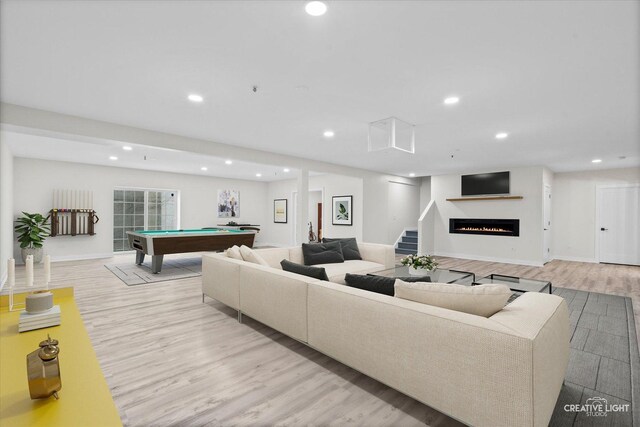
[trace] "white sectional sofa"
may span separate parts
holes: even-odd
[[[569,328],[568,311],[565,301],[557,296],[538,293],[526,293],[489,318],[482,317],[352,288],[342,284],[345,272],[362,273],[389,268],[394,264],[393,247],[358,243],[364,260],[324,266],[332,282],[320,281],[281,270],[279,263],[283,258],[302,264],[301,248],[257,250],[271,267],[228,258],[223,254],[203,255],[203,293],[315,349],[466,424],[477,426],[548,426],[563,382],[569,355]]]

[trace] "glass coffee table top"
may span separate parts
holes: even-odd
[[[552,283],[548,281],[542,280],[530,279],[496,274],[492,274],[473,281],[473,285],[486,284],[502,284],[508,286],[512,291],[519,292],[545,292],[552,293]]]
[[[437,269],[433,271],[418,275],[411,274],[409,270],[413,267],[403,266],[397,266],[393,268],[377,272],[370,274],[379,276],[400,278],[405,277],[429,277],[431,282],[444,283],[452,283],[470,285],[475,281],[475,274],[470,272],[444,269]]]

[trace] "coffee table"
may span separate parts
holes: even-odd
[[[399,278],[406,277],[429,277],[431,282],[457,284],[472,285],[475,280],[475,274],[471,272],[445,269],[439,269],[419,275],[413,275],[409,272],[412,267],[406,266],[395,266],[397,267],[373,273],[370,275]]]
[[[491,274],[481,278],[476,281],[474,280],[473,285],[488,284],[502,284],[508,286],[513,292],[545,292],[552,293],[552,283],[548,281],[516,277],[497,274]]]

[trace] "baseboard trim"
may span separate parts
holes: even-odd
[[[590,263],[598,263],[598,262],[595,258],[591,258],[575,257],[570,256],[554,255],[554,259],[558,260],[569,261],[579,262]]]
[[[53,262],[74,261],[87,260],[105,258],[112,258],[114,255],[113,251],[108,253],[91,254],[75,255],[51,256],[51,261]]]
[[[502,258],[490,257],[486,257],[475,255],[455,253],[450,253],[446,252],[436,251],[434,255],[455,258],[474,260],[492,262],[512,264],[532,266],[541,267],[545,264],[542,262],[538,262],[527,260],[514,259]]]

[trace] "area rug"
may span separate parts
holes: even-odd
[[[631,298],[562,288],[555,288],[553,293],[564,298],[569,306],[570,320],[571,346],[569,364],[562,389],[549,426],[640,426],[639,408],[640,362],[634,317]]]
[[[200,256],[195,258],[165,259],[163,263],[161,272],[156,274],[152,273],[151,268],[151,260],[145,262],[141,265],[136,265],[133,261],[128,263],[110,264],[105,264],[105,267],[127,285],[131,286],[173,280],[189,278],[201,276],[202,272],[202,261]]]

